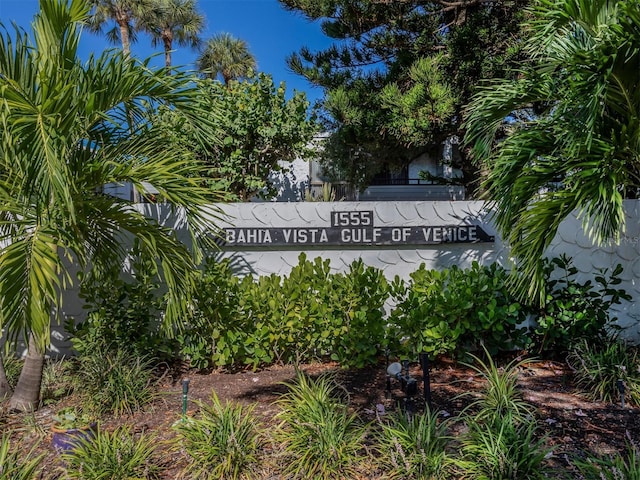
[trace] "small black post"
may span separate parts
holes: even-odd
[[[624,410],[625,406],[625,396],[624,398],[625,392],[625,384],[623,380],[624,379],[619,379],[616,381],[616,385],[620,394],[621,402],[621,406]]]
[[[385,350],[386,362],[386,386],[385,397],[388,401],[391,397],[391,378],[389,372],[388,374],[389,362],[389,354],[390,356],[389,350]]]
[[[427,353],[420,353],[420,362],[423,374],[423,383],[425,404],[426,404],[430,410],[432,407],[430,382],[429,361]]]
[[[189,380],[190,379],[186,378],[182,380],[182,412],[183,422],[186,418],[187,406],[188,397],[189,385]]]

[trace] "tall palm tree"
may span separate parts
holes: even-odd
[[[130,54],[130,44],[136,41],[137,37],[137,31],[135,23],[135,19],[144,15],[151,5],[150,0],[90,0],[92,7],[92,13],[89,19],[89,26],[92,31],[101,33],[104,25],[113,21],[114,26],[106,32],[107,38],[114,44],[121,43],[124,55],[128,57]]]
[[[520,293],[542,298],[543,280],[541,259],[553,239],[562,220],[576,210],[582,219],[584,229],[595,242],[618,242],[625,225],[623,199],[630,194],[637,195],[640,182],[640,12],[638,0],[540,0],[532,11],[530,50],[536,63],[518,81],[496,83],[480,91],[468,108],[466,143],[472,145],[477,158],[490,169],[486,184],[489,196],[495,201],[497,226],[511,247],[519,273],[515,285]],[[505,133],[497,143],[496,138],[499,132]]]
[[[121,53],[111,51],[85,62],[77,57],[81,30],[88,17],[90,5],[84,0],[40,0],[40,11],[32,22],[32,35],[18,29],[13,35],[0,25],[0,160],[0,324],[14,340],[19,336],[29,339],[26,360],[9,407],[23,410],[37,407],[44,351],[49,343],[51,316],[61,308],[61,293],[76,282],[72,271],[107,268],[122,261],[127,252],[125,240],[138,239],[144,255],[157,261],[171,296],[165,318],[170,322],[183,312],[194,283],[194,265],[198,258],[198,242],[192,251],[176,238],[174,232],[144,215],[130,203],[102,193],[104,184],[129,182],[142,191],[144,181],[153,185],[169,208],[180,210],[186,232],[196,233],[205,229],[204,206],[216,198],[199,180],[200,168],[191,155],[170,139],[170,132],[163,132],[150,121],[154,106],[161,104],[185,113],[193,128],[203,127],[199,112],[192,110],[196,93],[186,76],[166,76],[163,71],[151,71],[146,63],[128,61]]]
[[[228,33],[222,33],[214,36],[207,41],[197,60],[197,64],[198,68],[204,77],[215,79],[220,75],[227,86],[229,81],[250,76],[257,69],[257,64],[255,58],[250,52],[247,43],[240,39],[234,37]]]
[[[199,36],[204,27],[204,16],[198,11],[196,0],[153,0],[152,8],[138,19],[140,27],[151,35],[153,47],[162,44],[165,55],[165,64],[168,71],[171,67],[173,46],[174,40],[178,45],[197,48],[201,41]]]

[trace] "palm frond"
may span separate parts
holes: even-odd
[[[77,55],[81,31],[90,11],[85,0],[41,0],[41,11],[34,21],[30,35],[17,28],[13,35],[6,30],[0,36],[0,153],[0,326],[7,326],[12,334],[34,333],[44,347],[48,339],[51,312],[61,305],[61,291],[73,283],[72,271],[121,264],[135,238],[139,241],[145,256],[156,261],[169,291],[168,323],[183,313],[194,287],[195,263],[201,256],[199,248],[217,214],[204,208],[218,198],[217,193],[203,187],[199,165],[190,153],[150,121],[160,105],[183,112],[185,120],[197,125],[204,137],[211,126],[198,120],[199,114],[195,87],[185,74],[170,75],[149,68],[148,62],[131,61],[118,51],[108,51],[83,63]],[[127,202],[102,193],[105,184],[129,182],[140,189],[149,182],[159,193],[162,203],[156,207],[183,213],[178,232]]]
[[[625,194],[640,187],[638,168],[640,161],[640,90],[640,16],[637,12],[637,0],[542,0],[532,10],[530,50],[538,63],[514,82],[505,81],[479,91],[468,108],[466,116],[466,141],[490,171],[485,184],[489,198],[495,199],[497,226],[512,248],[520,276],[514,280],[519,292],[524,296],[541,298],[543,281],[541,259],[554,237],[561,222],[573,212],[582,219],[584,231],[597,243],[616,242],[625,228],[623,205]],[[525,121],[518,118],[513,113],[530,107],[535,114]]]

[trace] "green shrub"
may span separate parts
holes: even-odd
[[[380,270],[355,261],[345,273],[332,273],[329,260],[318,258],[311,261],[302,253],[288,276],[236,277],[229,261],[210,259],[206,262],[194,302],[192,316],[186,320],[178,339],[180,352],[197,368],[239,365],[259,366],[277,362],[288,364],[330,357],[344,366],[359,367],[375,363],[381,351],[388,349],[398,355],[416,357],[418,353],[462,355],[485,348],[492,354],[528,346],[531,341],[523,324],[533,310],[518,303],[508,289],[508,272],[496,264],[481,266],[476,262],[464,270],[456,266],[440,271],[427,269],[423,263],[412,275],[408,284],[396,278],[390,285]],[[620,267],[606,280],[603,273],[595,278],[601,290],[595,291],[589,282],[578,284],[570,278],[576,273],[565,256],[549,262],[547,268],[549,296],[532,334],[540,348],[561,347],[583,330],[587,336],[600,335],[610,323],[607,309],[628,295],[612,287],[619,283]],[[385,305],[391,296],[396,302],[389,318],[385,318]]]
[[[174,355],[175,346],[161,331],[161,315],[166,305],[157,274],[157,267],[154,262],[142,260],[135,246],[131,253],[132,263],[132,275],[128,277],[123,276],[120,267],[116,266],[106,271],[94,270],[82,279],[80,295],[88,311],[86,320],[76,324],[71,320],[66,326],[67,331],[73,335],[72,342],[74,348],[79,355],[90,354],[95,350],[97,345],[108,345],[115,350],[127,350],[137,355],[152,356],[159,360],[171,359]]]
[[[332,333],[329,329],[332,320],[327,317],[327,306],[318,299],[324,297],[324,292],[331,280],[329,261],[318,258],[311,262],[302,254],[297,265],[293,267],[289,275],[281,278],[274,275],[260,278],[251,291],[251,298],[246,298],[246,303],[254,314],[254,321],[258,327],[251,347],[272,352],[273,360],[290,364],[309,360],[328,354]]]
[[[205,263],[202,277],[197,288],[193,316],[189,320],[183,333],[178,336],[180,351],[196,369],[216,366],[249,365],[254,367],[275,362],[288,363],[310,359],[317,347],[314,330],[308,327],[317,317],[314,310],[318,303],[306,292],[314,275],[323,276],[318,270],[324,265],[303,261],[293,269],[289,277],[282,278],[275,274],[260,277],[255,280],[249,275],[241,279],[235,277],[230,263],[227,259],[220,262],[209,260]]]
[[[424,413],[410,416],[403,412],[394,413],[381,420],[381,429],[376,441],[377,456],[383,470],[387,473],[389,478],[428,480],[442,479],[447,478],[445,449],[448,441],[446,434],[446,423],[438,421],[439,412],[427,410]]]
[[[389,285],[381,270],[373,267],[366,267],[360,259],[350,265],[347,273],[331,275],[326,297],[318,299],[329,309],[333,332],[329,349],[331,358],[348,367],[362,367],[376,363],[379,355],[384,349],[386,323],[384,306],[389,296]],[[327,331],[320,329],[320,336],[324,335]]]
[[[180,330],[177,336],[178,349],[181,356],[187,359],[192,367],[199,369],[245,363],[247,355],[245,349],[252,326],[243,314],[241,307],[242,301],[240,281],[234,274],[229,259],[218,261],[214,258],[207,258],[204,264],[202,272],[195,290],[193,312]],[[249,276],[246,281],[252,281]]]
[[[636,444],[630,443],[627,447],[625,454],[619,454],[604,456],[595,456],[591,455],[584,460],[576,460],[574,463],[584,480],[640,480],[640,451]]]
[[[463,270],[456,266],[440,271],[427,269],[423,263],[412,275],[408,286],[397,279],[392,284],[393,296],[397,303],[391,315],[390,322],[393,326],[389,331],[390,343],[396,342],[392,349],[396,351],[403,349],[397,340],[403,338],[408,340],[403,344],[410,350],[403,353],[413,357],[422,351],[433,356],[446,353],[459,355],[466,352],[479,350],[482,345],[492,353],[503,350],[510,350],[525,343],[525,328],[520,326],[526,318],[527,312],[511,295],[507,287],[508,273],[499,265],[481,266],[475,261],[471,268]]]
[[[37,471],[44,457],[44,453],[36,456],[33,449],[25,451],[25,449],[18,447],[13,449],[8,435],[6,434],[0,438],[0,480],[31,480],[36,477]]]
[[[584,338],[572,348],[567,358],[568,363],[574,371],[576,387],[591,400],[614,403],[620,400],[620,395],[617,385],[618,380],[623,380],[625,388],[625,397],[629,403],[640,406],[640,358],[637,349],[631,347],[618,337],[613,337],[598,344],[591,344]]]
[[[86,353],[78,358],[78,390],[81,394],[87,407],[97,413],[109,413],[117,415],[129,414],[140,409],[155,398],[155,376],[152,368],[153,362],[148,358],[139,356],[124,350],[113,350],[107,346],[103,346],[90,354]]]
[[[562,255],[545,262],[545,288],[547,292],[544,304],[537,313],[537,320],[532,332],[537,350],[558,354],[568,352],[574,344],[584,338],[593,344],[606,340],[616,319],[610,317],[610,306],[632,298],[622,289],[614,288],[622,282],[619,277],[623,270],[620,264],[612,271],[600,269],[594,279],[595,286],[590,280],[582,283],[576,281],[577,270],[568,256]]]
[[[99,429],[93,438],[85,438],[79,439],[77,446],[61,455],[65,468],[66,478],[82,480],[100,480],[105,479],[114,480],[153,479],[157,478],[160,469],[155,457],[155,447],[156,439],[152,436],[143,434],[137,437],[132,434],[130,427],[124,426],[117,429],[112,433]]]
[[[319,358],[330,357],[345,366],[361,367],[375,362],[384,338],[384,304],[388,297],[388,285],[380,270],[370,267],[365,267],[362,261],[353,262],[346,273],[331,273],[330,262],[320,258],[310,261],[301,253],[298,265],[294,266],[289,275],[281,279],[277,276],[263,277],[251,285],[241,284],[249,287],[250,292],[244,298],[243,307],[248,308],[252,322],[256,327],[250,344],[254,351],[272,351],[273,360],[286,363],[295,363]]]
[[[340,480],[357,477],[358,468],[363,458],[362,451],[364,447],[365,427],[360,424],[356,414],[349,412],[347,404],[338,397],[339,388],[331,378],[324,376],[314,380],[300,373],[296,382],[288,385],[289,391],[277,401],[281,409],[277,416],[280,423],[274,433],[276,444],[281,445],[285,456],[282,470],[286,478],[326,480]]]
[[[178,339],[181,353],[197,368],[207,368],[213,366],[250,365],[254,367],[275,362],[294,363],[327,357],[331,357],[346,366],[362,366],[375,362],[384,338],[385,321],[383,306],[388,297],[388,284],[380,271],[356,260],[345,273],[332,273],[329,261],[318,258],[311,262],[301,253],[298,265],[294,266],[288,276],[281,277],[275,274],[254,279],[250,275],[238,280],[228,260],[217,262],[210,260],[206,262],[194,304],[194,312]]]
[[[210,404],[200,404],[200,417],[186,419],[175,427],[179,435],[180,443],[189,456],[189,464],[185,473],[193,478],[216,479],[224,480],[250,477],[258,462],[261,442],[258,422],[253,416],[253,407],[245,407],[228,403],[222,404],[216,394],[213,392]]]

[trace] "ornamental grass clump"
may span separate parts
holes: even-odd
[[[479,399],[471,403],[466,407],[465,411],[475,411],[474,418],[485,423],[490,423],[497,419],[508,417],[519,423],[523,422],[533,417],[533,407],[523,399],[517,384],[519,371],[532,361],[531,359],[515,359],[503,367],[499,368],[485,349],[486,362],[474,355],[470,355],[478,365],[466,364],[477,372],[485,381],[485,385]]]
[[[153,368],[153,361],[150,357],[139,356],[120,348],[113,350],[106,346],[97,344],[98,349],[91,353],[80,356],[78,360],[78,374],[79,382],[78,389],[89,407],[98,414],[107,413],[118,415],[130,414],[141,409],[156,398],[156,380]]]
[[[286,384],[290,390],[276,402],[282,411],[276,416],[280,422],[274,433],[274,441],[283,448],[284,458],[282,473],[290,479],[341,480],[357,477],[359,468],[364,460],[363,452],[366,427],[360,423],[356,414],[349,412],[347,402],[339,396],[340,388],[329,375],[314,379],[300,373],[294,383]]]
[[[612,337],[608,342],[594,344],[585,339],[576,344],[569,354],[567,360],[574,372],[575,387],[591,400],[605,402],[614,403],[620,400],[619,381],[623,382],[626,402],[637,406],[640,405],[640,357],[636,348],[631,347],[618,337]]]
[[[31,480],[36,477],[36,473],[45,454],[35,455],[33,449],[27,451],[19,446],[18,447],[12,446],[8,435],[3,435],[0,441],[0,480]]]
[[[23,365],[23,361],[17,356],[14,348],[10,348],[5,344],[5,351],[0,353],[0,359],[4,367],[6,378],[9,384],[12,388],[16,385]]]
[[[397,412],[381,419],[380,430],[376,439],[376,448],[380,466],[390,479],[442,479],[447,478],[446,464],[447,465],[445,449],[448,443],[446,422],[439,422],[439,412],[427,409],[424,413],[411,415],[405,412]]]
[[[460,451],[461,455],[454,463],[461,470],[462,478],[475,479],[508,479],[529,480],[549,478],[549,472],[544,462],[550,452],[545,445],[545,439],[538,438],[536,422],[532,420],[521,423],[509,415],[503,418],[497,418],[489,423],[483,423],[472,418],[467,420],[469,431],[461,439]]]
[[[155,450],[156,440],[153,436],[144,434],[137,436],[132,433],[130,427],[123,426],[110,433],[99,428],[94,437],[79,439],[76,447],[64,453],[61,457],[64,463],[65,477],[72,480],[98,480],[107,479],[111,480],[154,479],[158,478],[160,468]]]
[[[255,406],[246,407],[228,402],[222,403],[213,391],[209,404],[200,403],[200,414],[198,418],[187,418],[175,426],[178,436],[179,444],[189,457],[189,464],[184,473],[190,478],[220,480],[252,478],[258,464],[262,440],[259,424],[253,414]]]
[[[43,404],[51,404],[73,393],[75,387],[73,375],[73,362],[67,359],[51,360],[46,360],[43,368],[42,377],[41,396]]]
[[[546,445],[546,439],[540,436],[534,415],[534,407],[524,400],[517,386],[518,372],[532,360],[514,360],[501,369],[485,351],[487,361],[474,357],[479,366],[470,366],[485,378],[485,385],[479,399],[473,402],[462,412],[461,419],[468,425],[468,430],[460,439],[460,455],[453,463],[464,478],[477,479],[511,479],[528,480],[548,478],[548,470],[544,461],[552,452]]]
[[[584,480],[636,480],[640,479],[640,449],[636,443],[628,442],[625,454],[618,453],[613,455],[598,456],[592,455],[583,460],[576,460],[574,463]]]

